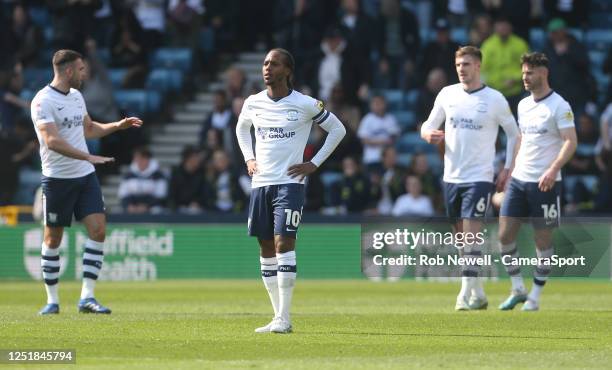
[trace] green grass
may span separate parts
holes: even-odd
[[[81,286],[74,282],[61,283],[62,314],[52,317],[40,317],[36,314],[44,302],[44,290],[40,282],[0,282],[0,349],[77,349],[77,368],[148,369],[259,368],[307,369],[436,368],[609,368],[612,358],[612,286],[609,282],[563,281],[553,279],[544,291],[541,312],[525,313],[520,311],[500,312],[495,306],[506,297],[508,282],[486,284],[491,306],[488,311],[455,313],[453,309],[458,284],[416,282],[374,283],[363,281],[298,281],[294,299],[293,320],[295,333],[288,335],[254,334],[253,329],[268,322],[271,317],[269,303],[261,282],[220,280],[129,283],[100,282],[97,292],[100,301],[115,310],[111,316],[77,315],[75,306]],[[17,365],[3,365],[7,368],[18,369]]]

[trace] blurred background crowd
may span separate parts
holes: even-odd
[[[122,0],[1,0],[0,5],[2,51],[0,73],[0,204],[31,204],[40,181],[38,145],[29,115],[29,101],[52,77],[51,56],[59,47],[79,50],[86,56],[87,77],[82,90],[91,119],[107,123],[128,115],[139,115],[147,122],[142,130],[130,130],[87,142],[91,152],[116,157],[116,165],[98,168],[110,213],[170,213],[243,212],[247,206],[251,187],[233,131],[245,97],[264,88],[259,71],[266,50],[273,47],[287,48],[296,58],[295,88],[321,100],[346,125],[347,136],[321,169],[308,179],[305,211],[328,214],[433,215],[443,213],[441,186],[442,162],[439,149],[420,140],[419,129],[441,87],[457,82],[453,54],[460,45],[477,45],[483,52],[482,76],[486,84],[504,93],[513,110],[523,96],[519,56],[528,51],[544,51],[550,60],[550,83],[573,106],[579,139],[578,151],[564,169],[564,206],[567,213],[611,213],[612,151],[612,83],[612,0]],[[305,161],[312,157],[324,140],[324,131],[314,127],[304,154]],[[497,167],[503,163],[504,136],[499,134]]]

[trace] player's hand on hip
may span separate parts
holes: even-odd
[[[255,159],[251,159],[246,162],[247,167],[248,175],[252,177],[254,174],[258,173],[257,164],[256,160]]]
[[[307,176],[316,171],[317,166],[310,162],[304,162],[306,163],[297,164],[290,166],[287,173],[291,178],[298,178],[300,182]]]
[[[506,185],[509,179],[509,170],[505,168],[503,168],[499,173],[497,177],[496,184],[496,190],[497,192],[501,192],[505,190]]]
[[[119,122],[118,128],[122,130],[127,129],[132,127],[139,128],[143,125],[143,121],[137,117],[127,117],[119,121]]]
[[[424,133],[424,138],[428,143],[433,144],[437,144],[441,143],[444,139],[444,131],[440,130],[432,130]]]
[[[106,157],[93,155],[89,155],[87,159],[88,162],[95,165],[100,164],[104,164],[114,162],[115,159],[111,157]]]
[[[555,183],[557,174],[558,171],[554,169],[550,168],[546,170],[546,172],[539,178],[538,183],[538,187],[541,191],[546,192],[552,189]]]

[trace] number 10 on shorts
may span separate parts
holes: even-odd
[[[286,223],[285,221],[286,226],[292,226],[296,228],[298,227],[301,219],[301,211],[293,210],[289,209],[285,209],[284,211],[286,215]]]

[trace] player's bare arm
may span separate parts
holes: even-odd
[[[577,147],[577,135],[574,127],[559,130],[563,141],[563,145],[556,159],[546,171],[539,179],[538,186],[540,190],[545,192],[551,190],[555,183],[557,174],[561,169],[572,157]]]
[[[84,131],[86,139],[95,138],[100,138],[108,135],[120,130],[128,129],[133,127],[136,128],[140,128],[142,126],[143,122],[140,118],[136,117],[128,117],[116,122],[108,123],[101,123],[93,121],[87,114],[84,119]]]
[[[41,136],[43,140],[49,149],[65,156],[76,159],[88,161],[93,164],[101,164],[113,162],[114,158],[93,155],[75,148],[66,142],[60,135],[55,123],[47,123],[38,125]]]

